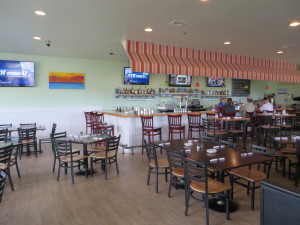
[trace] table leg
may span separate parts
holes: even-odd
[[[91,175],[91,171],[88,167],[88,158],[84,159],[85,168],[82,170],[78,170],[75,174],[75,175],[79,175],[84,176],[86,175],[85,171],[87,170],[87,174],[90,175]],[[87,156],[88,155],[87,146],[86,144],[83,144],[83,154]],[[95,173],[95,171],[92,172]]]

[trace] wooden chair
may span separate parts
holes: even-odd
[[[169,139],[172,140],[173,140],[173,135],[175,134],[179,134],[181,140],[182,136],[185,138],[185,126],[181,124],[182,119],[182,115],[180,114],[168,114],[168,118],[169,134]]]
[[[107,180],[107,169],[108,171],[107,165],[112,165],[110,164],[114,163],[116,164],[117,174],[119,174],[119,170],[118,166],[117,155],[121,135],[120,135],[117,137],[115,136],[107,138],[106,141],[106,147],[105,151],[94,153],[93,152],[90,156],[89,154],[90,160],[92,175],[93,177],[93,163],[97,163],[101,165],[103,170],[105,170],[105,180]]]
[[[224,130],[221,129],[221,125],[219,121],[214,118],[210,118],[208,117],[206,118],[202,118],[203,125],[204,131],[206,135],[214,138],[214,140],[223,139],[227,139],[227,135],[228,133]]]
[[[4,171],[7,174],[11,188],[12,191],[14,191],[14,188],[10,172],[10,163],[12,152],[12,148],[13,150],[12,144],[5,147],[1,148],[0,149],[0,170]]]
[[[207,176],[207,166],[205,162],[198,162],[188,159],[184,159],[185,171],[185,193],[186,191],[185,198],[185,215],[188,216],[189,201],[191,197],[199,201],[203,201],[206,212],[206,225],[210,224],[209,223],[209,210],[208,199],[209,195],[213,195],[218,194],[224,197],[226,201],[226,219],[228,220],[230,219],[229,208],[229,200],[231,187],[227,184],[212,179]],[[198,193],[201,196],[197,196]]]
[[[55,133],[56,131],[57,124],[53,123],[52,126],[51,132],[49,136],[50,137],[47,137],[39,138],[39,150],[40,154],[42,152],[41,148],[41,144],[44,143],[51,143],[51,139],[50,135]]]
[[[171,195],[171,188],[172,184],[176,189],[178,185],[184,185],[184,165],[185,151],[183,150],[181,151],[167,150],[167,153],[170,171],[170,183],[169,187],[168,196],[169,198]]]
[[[247,128],[250,128],[251,136],[252,139],[254,135],[255,128],[257,128],[256,120],[255,119],[254,112],[246,112],[246,116],[244,117],[249,118],[250,118],[250,120],[246,125],[246,138],[248,135],[248,131],[249,129]]]
[[[269,146],[271,146],[271,135],[276,135],[280,128],[280,126],[274,126],[273,122],[273,116],[271,115],[259,115],[255,116],[257,117],[258,126],[257,139],[258,145],[261,145],[261,141],[264,144],[262,145],[267,146],[267,142],[269,142]]]
[[[234,121],[229,127],[228,132],[228,136],[231,137],[232,137],[233,143],[235,143],[237,148],[238,138],[241,137],[242,137],[243,141],[243,147],[246,151],[246,138],[247,138],[246,134],[247,130],[246,131],[247,125],[247,121]]]
[[[263,180],[267,178],[269,178],[270,171],[272,164],[273,158],[275,151],[275,149],[259,146],[255,145],[251,145],[251,147],[250,152],[257,153],[265,156],[269,156],[271,160],[267,162],[262,164],[264,168],[263,167],[263,171],[260,171],[260,164],[258,164],[257,169],[251,169],[251,166],[234,169],[230,171],[228,171],[230,176],[230,182],[232,190],[231,193],[232,194],[231,198],[233,199],[233,184],[235,183],[247,188],[247,193],[249,196],[249,189],[251,192],[251,209],[254,210],[255,189],[259,188],[260,186],[256,184]],[[248,184],[244,184],[246,183],[240,181],[240,180],[244,180]]]
[[[286,113],[289,114],[294,114],[295,110],[294,108],[286,108]]]
[[[93,117],[92,119],[93,115],[93,112],[92,111],[90,112],[84,112],[86,124],[86,133],[89,133],[89,129],[91,134],[92,132],[92,123]]]
[[[224,113],[226,112],[222,113],[222,116],[234,117],[236,114],[236,112]]]
[[[201,114],[193,114],[189,113],[187,114],[188,118],[188,124],[189,122],[188,131],[188,138],[193,138],[193,133],[196,132],[198,133],[198,139],[201,135],[201,131],[203,131],[203,126],[201,124]]]
[[[291,177],[291,168],[294,167],[295,169],[295,183],[294,183],[297,188],[300,174],[300,140],[297,140],[296,146],[296,150],[295,154],[291,154],[287,155],[288,160],[289,160],[288,172],[289,180]]]
[[[96,129],[97,130],[111,130],[112,136],[114,136],[114,125],[109,125],[105,122],[104,121],[104,114],[102,113],[93,113],[92,126],[92,133],[94,133]]]
[[[106,150],[106,138],[102,138],[104,139],[99,140],[99,142],[97,142],[95,146],[91,146],[87,148],[87,150],[89,154],[97,152],[102,152]],[[95,129],[93,135],[100,135],[98,136],[104,135],[108,137],[111,137],[112,135],[112,130],[101,129],[99,130]],[[94,137],[97,138],[97,136]]]
[[[55,172],[56,161],[59,160],[59,155],[58,155],[56,150],[55,147],[55,139],[60,138],[66,138],[67,136],[66,130],[65,132],[62,132],[50,134],[52,150],[54,154],[53,168],[53,172]],[[76,154],[79,155],[81,150],[79,149],[73,149],[72,147],[72,154]],[[59,153],[62,155],[63,153],[64,152]]]
[[[161,127],[154,127],[153,118],[153,116],[151,115],[150,115],[141,116],[142,128],[142,155],[144,152],[144,147],[145,149],[144,143],[145,137],[148,137],[148,143],[150,143],[154,141],[154,137],[157,136],[159,137],[159,140],[162,140],[162,134]]]
[[[12,123],[8,124],[0,124],[0,129],[8,129],[12,127]],[[11,140],[11,135],[12,131],[8,130],[8,133],[7,140]]]
[[[28,128],[26,124],[25,128],[24,125],[22,128],[18,128],[19,140],[20,146],[21,144],[19,157],[21,160],[21,156],[23,152],[23,148],[25,145],[27,149],[27,153],[30,153],[30,147],[33,147],[34,149],[35,156],[37,157],[37,144],[36,131],[36,127],[30,128]]]
[[[161,174],[165,175],[165,179],[166,183],[168,181],[167,176],[170,170],[170,168],[168,160],[163,158],[159,159],[158,160],[156,151],[157,147],[155,144],[150,143],[148,144],[144,139],[144,142],[146,149],[148,161],[148,170],[147,185],[149,185],[150,181],[150,175],[151,173],[155,173],[156,182],[155,189],[156,193],[158,193],[158,175]]]
[[[75,155],[72,149],[72,145],[71,141],[61,140],[56,139],[58,138],[53,138],[54,145],[56,153],[58,157],[59,162],[59,166],[57,178],[57,181],[59,181],[60,175],[60,169],[63,168],[65,169],[65,174],[68,168],[72,169],[71,170],[72,182],[73,185],[74,183],[74,167],[76,167],[80,168],[82,164],[85,168],[85,174],[87,178],[88,176],[87,170],[88,166],[87,160],[88,156],[82,155]]]
[[[2,201],[2,197],[4,192],[5,182],[7,176],[5,172],[0,169],[0,204]]]

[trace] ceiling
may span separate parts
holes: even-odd
[[[300,20],[300,0],[211,0],[204,2],[196,0],[65,0],[1,0],[0,9],[0,52],[28,54],[51,56],[84,58],[108,60],[128,60],[121,42],[126,39],[206,50],[294,62],[300,64],[300,27],[290,28],[289,24],[293,21]],[[173,20],[184,21],[187,25],[177,28],[166,25]],[[38,16],[34,14],[34,10],[42,10],[46,12],[47,16]],[[152,33],[147,33],[143,30],[149,26],[153,28]],[[33,36],[41,36],[42,40],[33,40]],[[231,41],[232,45],[224,45],[224,41]],[[282,54],[276,54],[280,50],[285,52]],[[50,41],[50,48],[45,44]],[[109,55],[113,52],[117,55]],[[297,45],[292,47],[288,44]]]

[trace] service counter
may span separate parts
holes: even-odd
[[[109,124],[114,124],[115,134],[116,135],[122,134],[121,135],[120,145],[125,145],[129,147],[136,146],[142,146],[142,127],[140,115],[133,115],[120,112],[110,111],[98,111],[99,113],[103,113],[105,118],[105,122]],[[186,125],[185,132],[185,138],[188,134],[188,120],[187,115],[188,113],[197,114],[203,114],[206,116],[207,111],[202,111],[198,112],[178,113],[168,113],[154,112],[153,117],[155,127],[162,127],[162,139],[167,141],[168,137],[168,121],[167,114],[182,114],[182,125]]]

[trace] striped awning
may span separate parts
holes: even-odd
[[[128,55],[131,65],[133,71],[140,72],[158,73],[165,74],[180,74],[198,76],[206,76],[245,79],[262,80],[297,83],[300,83],[300,74],[297,70],[298,65],[294,63],[263,59],[251,57],[200,50],[150,43],[127,40],[122,43]]]

